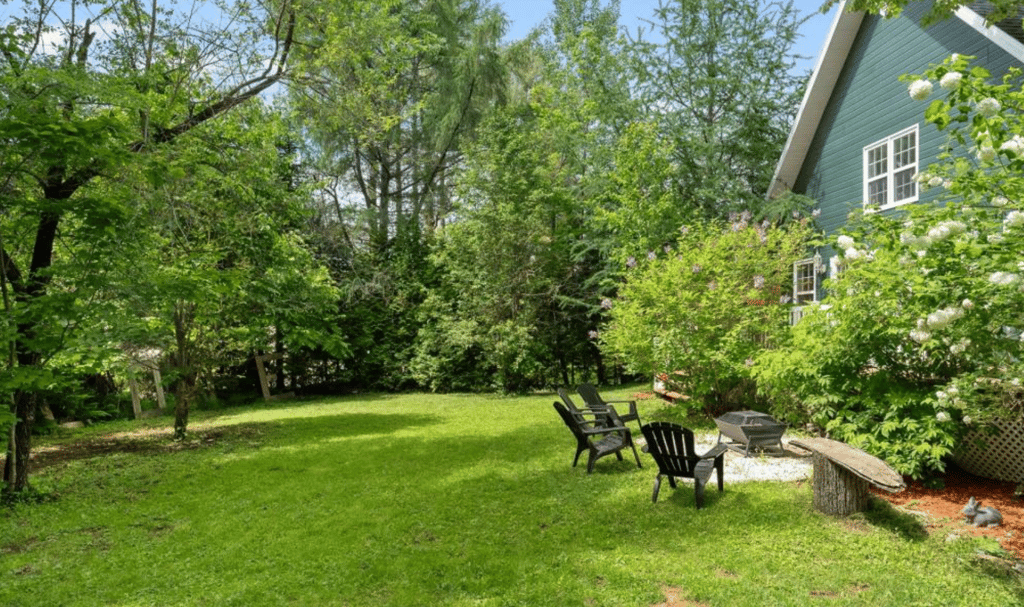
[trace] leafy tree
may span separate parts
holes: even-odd
[[[315,27],[304,36],[297,87],[292,97],[310,143],[307,152],[310,172],[324,183],[318,197],[317,244],[342,288],[347,320],[345,330],[358,355],[344,362],[348,369],[377,387],[392,389],[409,385],[408,363],[416,330],[415,308],[421,301],[428,268],[425,263],[433,230],[444,222],[452,210],[455,173],[483,115],[503,98],[504,68],[497,51],[505,20],[495,8],[476,0],[433,0],[425,2],[356,3],[334,2],[319,4]]]
[[[148,211],[137,230],[137,254],[118,287],[118,298],[130,303],[121,324],[133,328],[125,338],[140,346],[165,350],[175,397],[175,437],[185,437],[190,407],[216,369],[240,365],[258,351],[272,350],[276,340],[296,354],[301,348],[321,348],[338,357],[348,352],[336,334],[338,292],[325,269],[315,263],[299,233],[304,224],[304,192],[294,190],[287,176],[295,158],[281,151],[288,135],[281,120],[257,100],[215,124],[202,125],[181,137],[174,148],[153,153],[147,160],[149,180],[132,179],[125,182],[125,194]]]
[[[715,415],[739,403],[756,404],[750,366],[761,351],[785,343],[789,331],[787,302],[793,263],[803,256],[813,233],[809,219],[782,226],[750,223],[749,213],[736,216],[730,226],[717,221],[684,226],[676,243],[636,261],[611,308],[610,320],[599,337],[608,354],[621,358],[630,370],[650,378],[663,373],[690,399],[689,405]]]
[[[0,34],[0,79],[3,83],[2,135],[4,139],[3,170],[9,234],[11,224],[29,227],[30,238],[17,243],[5,238],[0,257],[11,294],[14,327],[8,335],[16,357],[2,389],[14,395],[13,465],[7,467],[4,477],[11,491],[27,489],[31,431],[42,382],[46,384],[52,347],[40,342],[55,319],[52,299],[68,289],[75,277],[59,275],[54,262],[59,242],[74,241],[82,254],[99,254],[88,262],[103,265],[102,252],[88,247],[91,235],[115,228],[128,211],[122,204],[93,194],[92,183],[120,172],[135,157],[171,143],[185,133],[269,89],[283,78],[297,20],[296,10],[291,2],[225,5],[231,26],[194,25],[190,15],[155,2],[145,8],[136,2],[78,3],[25,2],[21,11]],[[69,230],[80,222],[98,231]]]
[[[670,152],[674,170],[673,183],[678,200],[675,227],[687,220],[686,215],[696,212],[707,217],[725,217],[729,212],[759,208],[802,94],[802,79],[792,71],[796,57],[791,50],[803,21],[791,2],[763,0],[667,0],[659,4],[652,24],[660,39],[656,42],[645,40],[640,31],[633,44],[633,62],[637,90],[649,122],[657,124],[659,135]],[[671,240],[671,233],[661,236]]]

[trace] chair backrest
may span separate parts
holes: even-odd
[[[648,450],[658,465],[662,474],[678,477],[693,477],[695,465],[701,460],[694,450],[694,436],[692,431],[677,424],[666,422],[654,422],[642,426],[641,430],[646,440]]]
[[[579,411],[578,407],[576,405],[572,400],[565,388],[560,387],[556,390],[559,396],[565,405],[571,412],[575,413]]]
[[[590,408],[598,407],[598,408],[607,406],[604,400],[600,396],[595,386],[591,384],[585,383],[577,386],[577,391]]]
[[[586,444],[588,441],[588,437],[582,432],[581,425],[576,416],[566,408],[563,404],[556,401],[552,404],[565,423],[573,433],[581,444]]]

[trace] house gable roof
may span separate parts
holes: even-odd
[[[776,168],[767,196],[773,198],[782,194],[795,183],[844,65],[848,57],[864,17],[864,12],[846,12],[846,1],[842,0],[807,86],[804,97]],[[1021,31],[1019,19],[1010,19],[1006,25],[1001,23],[989,28],[985,23],[985,3],[975,3],[972,8],[962,7],[955,12],[955,17],[990,40],[1024,64],[1024,35]],[[1011,25],[1016,20],[1016,32]]]

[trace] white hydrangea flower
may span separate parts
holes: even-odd
[[[987,118],[995,116],[1002,108],[1001,103],[995,99],[990,97],[981,100],[977,104],[977,111],[983,116]]]
[[[997,271],[990,275],[989,279],[992,283],[1003,286],[1010,286],[1014,284],[1019,280],[1019,276],[1010,272]]]
[[[992,162],[996,157],[996,151],[991,145],[987,145],[979,148],[977,155],[979,159],[984,162]]]
[[[940,176],[932,176],[927,183],[931,187],[937,187],[943,185],[944,179]]]
[[[909,85],[909,93],[912,98],[919,101],[927,99],[933,91],[933,84],[927,80],[917,80]]]
[[[960,56],[959,53],[953,53],[950,58],[951,62],[954,63],[958,61]]]
[[[995,244],[1003,242],[1004,238],[1002,234],[995,233],[987,236],[987,241],[991,244]]]
[[[994,207],[1002,207],[1006,206],[1009,202],[1007,198],[1003,196],[997,196],[991,200]]]
[[[859,250],[853,248],[849,248],[844,251],[844,257],[849,260],[855,260],[859,259],[863,256],[862,252],[858,251]]]
[[[944,411],[941,411],[937,413],[936,417],[939,422],[945,422],[949,421],[950,418],[948,413]]]
[[[969,299],[964,299],[961,305],[964,309],[969,310],[974,308],[974,303]]]
[[[962,419],[963,419],[963,423],[966,425],[971,425],[972,421],[971,417],[968,415],[964,415]]]
[[[954,90],[960,85],[963,75],[958,72],[952,71],[945,74],[940,81],[940,85],[943,89],[950,90]]]
[[[1019,227],[1024,226],[1024,212],[1014,210],[1014,211],[1009,212],[1004,220],[1004,224],[1008,227]]]
[[[1024,151],[1024,140],[1018,135],[1014,135],[1013,138],[1003,143],[1000,147],[1000,151],[1008,151],[1018,155],[1022,154]]]
[[[929,340],[931,336],[929,332],[919,329],[915,329],[910,332],[910,338],[919,343],[923,343]]]
[[[840,248],[844,250],[851,249],[855,244],[853,238],[847,235],[842,235],[838,237],[837,242]]]

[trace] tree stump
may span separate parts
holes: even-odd
[[[813,457],[813,503],[816,510],[828,514],[836,516],[846,516],[863,510],[867,505],[869,494],[867,481],[861,479],[819,452],[814,452]]]
[[[905,483],[902,477],[883,461],[861,450],[841,442],[825,438],[791,439],[791,444],[813,452],[813,504],[816,509],[829,515],[844,516],[863,510],[867,505],[869,496],[868,483],[890,492],[898,492],[905,489]]]

